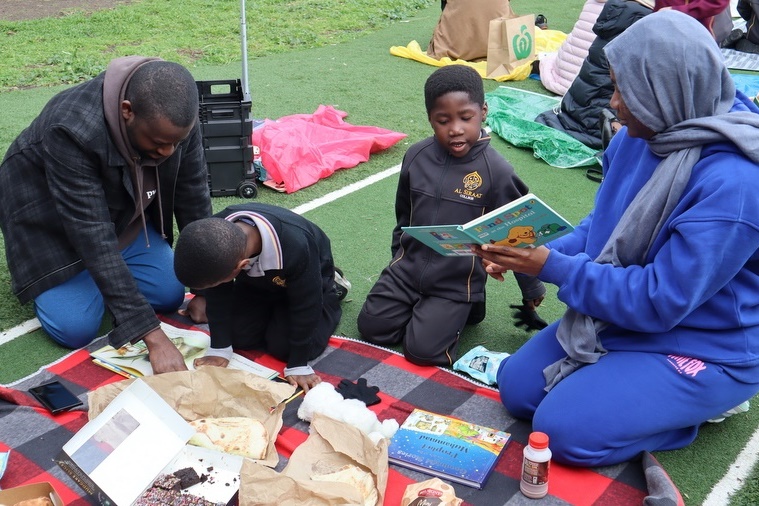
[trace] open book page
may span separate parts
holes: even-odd
[[[63,452],[116,504],[131,504],[152,481],[165,465],[173,459],[185,445],[194,432],[193,428],[153,390],[141,381],[136,381],[129,386],[108,405],[100,415],[91,420],[63,446]]]
[[[149,360],[147,347],[142,340],[134,344],[129,344],[119,349],[107,345],[91,353],[94,363],[123,376],[130,378],[152,375],[153,371]],[[205,332],[200,330],[182,329],[161,321],[161,328],[181,352],[189,369],[194,370],[193,361],[197,358],[204,356],[205,352],[210,346],[210,336]],[[276,376],[278,372],[235,353],[230,361],[229,368],[247,371],[262,377],[270,379]]]

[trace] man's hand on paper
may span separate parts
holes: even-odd
[[[147,347],[149,360],[154,374],[159,374],[167,372],[180,371],[187,370],[183,355],[160,327],[144,335],[143,340]]]

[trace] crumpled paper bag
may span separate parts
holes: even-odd
[[[283,424],[282,414],[286,405],[283,401],[289,398],[295,391],[295,387],[289,384],[272,381],[244,371],[210,366],[191,371],[173,372],[139,378],[154,390],[188,422],[205,417],[223,417],[242,416],[259,420],[266,428],[269,438],[269,442],[265,459],[254,461],[273,468],[278,464],[279,458],[274,442]],[[90,420],[94,418],[122,391],[135,380],[129,379],[101,387],[88,394],[89,409],[88,416]]]
[[[282,506],[318,506],[363,505],[363,501],[356,488],[344,483],[311,480],[311,476],[335,471],[350,463],[372,473],[378,494],[378,505],[383,505],[388,476],[388,441],[384,438],[375,445],[362,431],[350,425],[316,413],[311,423],[311,432],[307,440],[294,450],[286,467],[279,473],[247,459],[243,464],[239,497],[239,506],[273,505]]]

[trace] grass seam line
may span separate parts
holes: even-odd
[[[731,465],[726,473],[714,486],[702,504],[702,506],[722,506],[729,503],[731,496],[740,490],[747,483],[747,479],[750,475],[759,457],[759,429],[757,429],[746,445]]]
[[[4,344],[11,341],[16,338],[38,329],[42,327],[39,320],[35,317],[20,324],[6,331],[0,333],[0,345]]]
[[[399,164],[381,172],[374,174],[362,180],[350,184],[338,190],[336,190],[292,209],[296,214],[302,214],[317,208],[370,185],[395,174],[400,172],[401,165]]]

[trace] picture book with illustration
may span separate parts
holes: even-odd
[[[439,225],[402,227],[403,231],[444,256],[472,256],[471,245],[493,244],[517,247],[537,247],[572,231],[573,227],[570,223],[534,194],[528,194],[463,225]]]
[[[148,355],[148,348],[142,340],[134,344],[128,344],[118,349],[107,345],[90,353],[94,363],[128,378],[135,378],[153,374]],[[210,344],[210,336],[203,331],[197,330],[184,329],[161,322],[161,328],[180,351],[184,357],[188,369],[194,369],[193,362],[196,358],[202,357]],[[271,379],[277,376],[277,371],[235,353],[230,360],[228,368],[244,370],[265,378]]]
[[[510,440],[510,434],[505,432],[471,423],[452,417],[442,415],[415,408],[392,438],[388,450],[388,454],[390,463],[476,488],[481,489],[492,471],[498,459]]]

